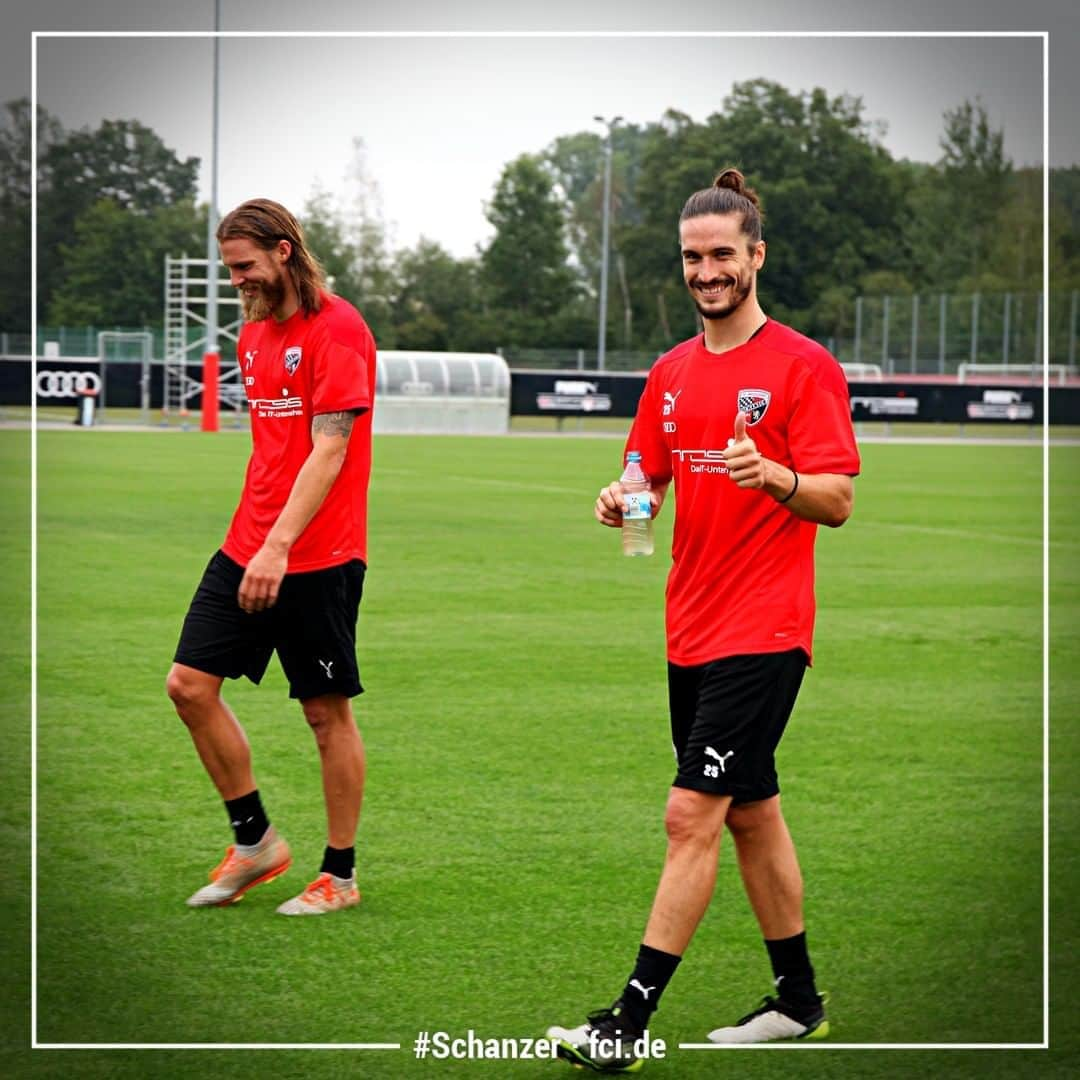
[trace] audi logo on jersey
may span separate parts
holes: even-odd
[[[762,420],[767,410],[771,400],[771,392],[763,389],[739,389],[737,397],[737,409],[748,415],[747,426],[754,426]]]

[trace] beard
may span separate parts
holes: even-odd
[[[709,307],[699,301],[696,291],[691,289],[691,296],[698,311],[703,319],[716,320],[726,319],[735,313],[749,297],[752,289],[752,277],[748,275],[734,280],[731,285],[730,300],[722,307]]]
[[[286,292],[282,278],[278,275],[277,279],[256,283],[256,291],[253,295],[249,296],[241,292],[240,296],[243,315],[245,322],[257,322],[269,318],[273,313],[285,300]]]

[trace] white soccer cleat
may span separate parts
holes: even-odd
[[[643,1033],[621,1023],[623,1004],[620,998],[610,1009],[603,1009],[589,1015],[587,1023],[571,1029],[555,1026],[547,1028],[547,1038],[557,1041],[556,1054],[577,1068],[585,1068],[604,1073],[636,1073],[642,1069],[643,1059],[634,1056],[633,1044]]]
[[[761,1007],[739,1020],[735,1025],[714,1030],[708,1034],[709,1041],[720,1044],[744,1044],[786,1040],[815,1039],[825,1038],[830,1032],[824,1009],[825,996],[821,996],[817,1010],[798,1018],[790,1014],[788,1004],[772,997],[764,998]]]
[[[291,864],[291,854],[287,844],[271,825],[257,845],[229,845],[223,860],[210,874],[210,884],[197,891],[186,902],[188,906],[225,906],[240,901],[249,889],[259,884],[269,881],[285,872]]]
[[[301,894],[281,904],[277,909],[277,913],[285,915],[320,915],[344,909],[359,904],[361,897],[356,885],[355,874],[349,878],[340,878],[327,872],[322,872],[317,879],[309,884]]]
[[[586,1023],[572,1029],[568,1029],[557,1025],[550,1026],[547,1030],[546,1034],[549,1039],[562,1040],[577,1045],[587,1043],[590,1030],[590,1025]]]

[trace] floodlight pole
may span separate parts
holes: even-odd
[[[218,334],[218,253],[216,240],[218,192],[219,94],[220,0],[214,0],[214,24],[212,78],[212,134],[210,168],[210,197],[208,211],[206,287],[207,292],[206,325],[206,344],[203,362],[203,385],[201,419],[201,430],[217,432],[219,424],[219,410],[218,389],[220,362]]]
[[[607,130],[605,139],[604,152],[605,156],[603,190],[601,271],[598,324],[597,370],[601,371],[605,369],[608,285],[609,263],[610,208],[612,179],[612,162],[613,152],[612,139],[615,126],[622,120],[621,115],[608,120],[600,116],[594,116],[595,121],[605,126]]]

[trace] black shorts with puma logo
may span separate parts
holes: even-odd
[[[245,569],[219,550],[210,560],[186,614],[174,661],[210,674],[231,678],[245,676],[258,685],[275,649],[289,683],[290,697],[304,700],[330,693],[352,697],[362,693],[355,650],[357,621],[366,568],[359,558],[330,568],[285,575],[275,605],[262,611],[248,614],[239,607],[238,591]]]
[[[779,794],[774,755],[794,706],[807,664],[807,655],[801,648],[783,652],[732,656],[689,667],[667,664],[672,738],[678,770],[673,786],[719,795],[732,795],[734,804],[756,801]]]

